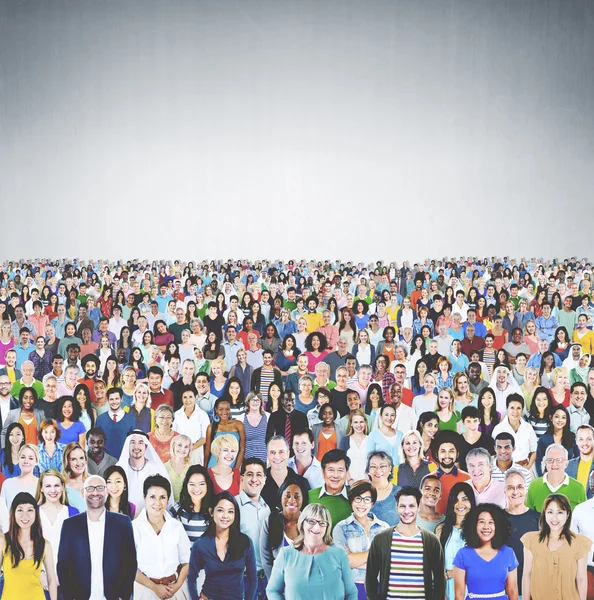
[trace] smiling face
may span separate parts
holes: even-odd
[[[422,497],[422,501],[424,506],[435,507],[437,503],[441,497],[441,484],[438,479],[430,478],[426,478],[421,488]]]
[[[566,510],[555,501],[551,501],[548,505],[545,511],[545,519],[550,528],[552,533],[556,533],[558,534],[562,531],[569,516]]]
[[[161,487],[153,486],[148,489],[145,498],[145,503],[147,515],[152,521],[163,517],[163,515],[167,507],[168,501],[168,495],[166,490]]]
[[[281,505],[285,519],[291,520],[295,520],[300,512],[303,505],[303,495],[298,485],[293,484],[286,487],[281,497]]]
[[[44,475],[40,490],[48,503],[59,503],[64,489],[62,482],[58,477],[51,475]]]
[[[15,519],[17,526],[21,529],[30,529],[34,523],[36,519],[36,511],[34,506],[30,504],[20,504],[16,507],[15,514]]]
[[[35,454],[31,448],[23,447],[19,453],[19,465],[21,469],[22,474],[30,474],[33,470],[37,463],[37,459]]]
[[[232,525],[235,520],[235,507],[229,500],[221,499],[211,511],[212,517],[218,531],[219,530],[227,530]]]
[[[493,518],[490,513],[486,512],[481,512],[478,517],[477,526],[477,532],[479,539],[483,544],[487,544],[491,543],[494,537],[496,531],[495,526],[495,522]]]

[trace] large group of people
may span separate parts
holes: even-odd
[[[499,598],[505,600],[584,600],[594,597],[594,366],[594,307],[591,264],[584,260],[515,260],[507,258],[434,260],[412,265],[263,261],[189,262],[25,261],[0,263],[0,518],[4,598],[234,600],[323,598],[327,600]]]

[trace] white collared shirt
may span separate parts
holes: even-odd
[[[317,498],[321,498],[325,495],[332,496],[336,496],[340,495],[343,496],[348,502],[348,496],[347,489],[346,485],[343,486],[342,491],[338,494],[331,494],[326,491],[325,482],[321,487],[319,497]]]
[[[543,476],[543,481],[552,493],[554,493],[558,491],[561,487],[568,484],[569,482],[569,477],[566,473],[564,478],[561,483],[556,486],[554,486],[548,482],[547,476],[547,472]]]
[[[112,412],[111,408],[110,410],[109,408],[109,419],[114,422],[114,415],[116,419],[116,422],[120,422],[124,417],[126,413],[122,408],[120,408],[117,413]]]
[[[3,423],[7,420],[8,414],[10,410],[10,395],[5,399],[0,399],[0,407],[2,423]]]
[[[577,505],[574,511],[573,511],[571,523],[571,530],[577,533],[585,536],[594,542],[594,498]],[[591,551],[588,556],[588,566],[594,566],[594,558]]]
[[[89,545],[91,560],[91,595],[89,600],[105,600],[104,594],[103,573],[103,555],[105,531],[105,517],[106,511],[104,510],[98,521],[91,521],[87,515],[87,522],[89,538]]]
[[[138,569],[148,577],[158,579],[176,574],[179,565],[189,563],[191,547],[188,536],[182,524],[171,516],[165,511],[164,515],[165,523],[159,535],[156,534],[146,515],[146,509],[143,509],[139,516],[132,522],[137,555]]]

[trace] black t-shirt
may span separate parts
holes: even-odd
[[[526,533],[539,530],[540,513],[532,509],[530,509],[521,515],[513,515],[506,512],[507,517],[510,522],[512,531],[511,537],[507,544],[514,552],[519,563],[517,574],[519,596],[522,594],[522,580],[524,557],[524,547],[521,541],[521,537]]]
[[[336,409],[339,413],[341,417],[348,415],[350,412],[347,402],[347,397],[348,389],[344,391],[339,391],[333,388],[330,392],[330,403],[332,407]]]
[[[206,315],[203,320],[204,326],[209,333],[214,332],[220,339],[222,335],[222,328],[225,324],[224,318],[219,315],[213,320],[209,315]]]

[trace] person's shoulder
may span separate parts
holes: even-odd
[[[528,532],[523,535],[520,540],[524,546],[530,550],[534,543],[539,543],[539,539],[540,531],[531,531],[533,532]]]

